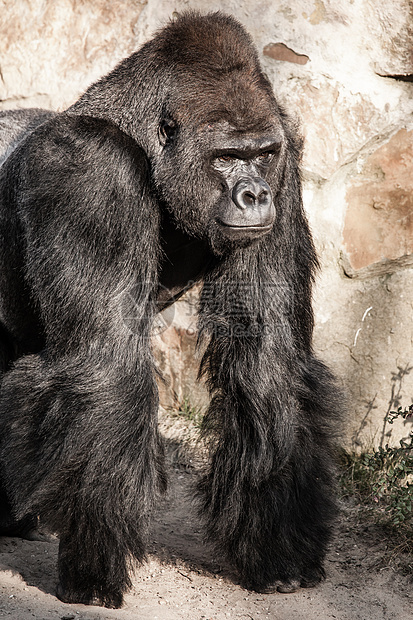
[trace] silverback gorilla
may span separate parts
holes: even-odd
[[[212,400],[203,426],[211,445],[210,465],[198,483],[197,496],[207,536],[236,568],[243,586],[261,592],[289,592],[318,583],[324,576],[323,561],[335,514],[333,486],[333,420],[339,416],[339,397],[329,370],[312,355],[311,284],[317,260],[302,206],[299,169],[301,144],[290,121],[275,100],[249,36],[235,19],[218,12],[204,16],[191,12],[177,17],[139,50],[87,90],[77,103],[62,113],[33,110],[4,112],[0,117],[3,160],[0,171],[0,218],[1,476],[0,533],[26,536],[38,520],[60,536],[57,595],[63,601],[118,607],[131,584],[129,573],[133,563],[143,561],[145,532],[154,500],[166,487],[162,445],[158,434],[156,372],[150,345],[151,319],[196,281],[204,282],[199,307],[199,331],[204,349],[201,371],[207,378]],[[134,294],[134,330],[123,318],[124,302]]]

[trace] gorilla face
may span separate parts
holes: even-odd
[[[281,146],[281,138],[267,133],[255,136],[242,135],[227,139],[214,153],[211,164],[223,184],[224,191],[217,210],[215,221],[224,236],[232,240],[254,239],[268,233],[271,229],[275,220],[275,207],[271,188],[266,179],[268,175],[277,164]]]
[[[281,124],[276,118],[262,129],[247,131],[235,127],[233,123],[221,120],[203,123],[197,127],[181,124],[171,117],[162,119],[159,129],[160,152],[153,163],[153,173],[158,190],[179,227],[187,233],[200,238],[208,237],[213,248],[224,245],[244,245],[272,231],[276,216],[275,201],[284,151],[284,136]]]

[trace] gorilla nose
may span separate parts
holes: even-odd
[[[232,240],[241,241],[254,239],[266,234],[271,230],[275,220],[276,213],[271,190],[266,181],[259,177],[242,177],[237,181],[232,190],[230,200],[223,204],[217,222],[221,229],[222,234]]]
[[[232,191],[232,200],[238,208],[242,210],[254,208],[267,208],[271,205],[272,199],[272,195],[270,187],[263,179],[256,177],[257,178],[240,179],[235,185]]]

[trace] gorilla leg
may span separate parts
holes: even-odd
[[[37,526],[37,516],[30,514],[26,515],[17,521],[13,515],[13,511],[7,494],[3,484],[1,482],[0,487],[0,536],[13,536],[31,539],[33,536],[33,532]]]
[[[0,406],[3,413],[2,459],[7,487],[19,520],[27,514],[40,514],[42,521],[60,535],[58,596],[66,602],[98,603],[111,607],[121,606],[123,594],[130,585],[128,572],[132,558],[140,562],[144,556],[144,533],[147,515],[157,492],[165,489],[162,450],[157,429],[157,391],[149,351],[146,356],[141,346],[142,360],[134,363],[114,358],[106,359],[103,354],[59,359],[52,362],[40,356],[28,356],[19,360],[5,376]]]
[[[260,591],[294,591],[297,587],[314,585],[324,576],[323,561],[335,511],[333,487],[333,454],[328,418],[334,412],[335,394],[328,371],[307,352],[296,353],[288,324],[282,314],[282,301],[274,296],[271,304],[264,300],[261,317],[269,307],[273,315],[267,312],[267,324],[251,319],[260,315],[250,298],[243,299],[242,286],[237,284],[234,289],[238,307],[243,306],[241,315],[234,319],[227,294],[228,286],[215,282],[211,291],[201,299],[201,324],[212,336],[203,360],[202,370],[208,374],[213,398],[205,420],[205,431],[211,434],[211,464],[199,487],[201,510],[207,522],[207,535],[237,568],[246,587]],[[258,284],[252,299],[258,299],[263,286]]]
[[[7,536],[15,536],[24,537],[29,536],[30,532],[36,527],[37,521],[37,517],[33,515],[25,515],[21,520],[16,520],[13,514],[12,508],[4,486],[0,471],[0,535]],[[11,341],[5,329],[0,324],[0,381],[9,367],[11,362],[14,358]]]

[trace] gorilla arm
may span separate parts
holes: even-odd
[[[208,537],[237,567],[244,585],[254,590],[291,592],[299,587],[317,583],[323,576],[322,562],[331,530],[331,520],[335,510],[332,488],[332,453],[331,412],[339,411],[338,397],[328,371],[312,354],[311,280],[316,263],[314,250],[302,207],[298,167],[294,157],[294,149],[289,145],[283,183],[276,199],[276,220],[272,231],[247,248],[240,248],[226,257],[224,262],[206,276],[200,304],[200,328],[208,341],[201,368],[207,376],[212,398],[204,423],[204,429],[211,437],[211,465],[199,485],[200,513],[205,517]]]
[[[42,324],[45,347],[40,353],[22,357],[4,377],[0,405],[2,432],[2,457],[7,488],[18,518],[28,512],[39,514],[44,523],[60,533],[59,575],[60,579],[59,596],[67,601],[99,602],[108,606],[119,606],[128,584],[128,557],[143,558],[142,526],[156,493],[164,488],[163,458],[156,423],[158,399],[149,342],[150,320],[154,312],[154,294],[157,288],[159,209],[149,192],[146,159],[141,150],[114,126],[98,119],[60,115],[34,132],[11,156],[9,183],[14,183],[15,205],[6,205],[8,213],[20,213],[20,248],[25,257],[25,277]],[[122,318],[122,300],[136,290],[134,332],[130,331]]]

